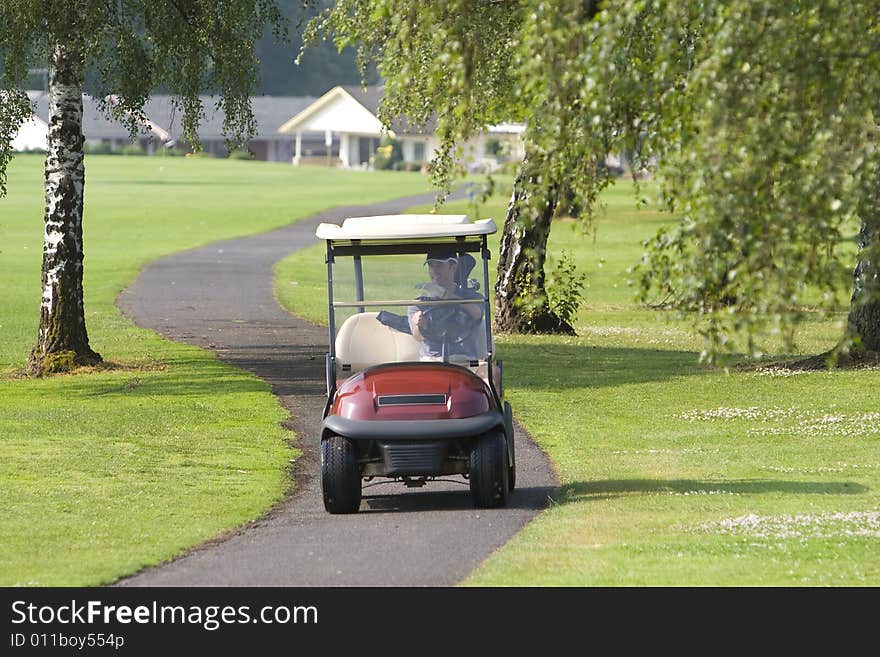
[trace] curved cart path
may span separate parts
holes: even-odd
[[[273,264],[293,251],[316,243],[315,228],[321,221],[337,223],[347,216],[399,213],[414,205],[432,201],[431,193],[373,205],[337,208],[265,234],[222,242],[166,257],[151,263],[117,301],[121,309],[139,326],[150,328],[171,339],[215,351],[222,361],[243,368],[267,381],[291,416],[287,424],[296,434],[296,443],[304,452],[293,469],[294,491],[261,519],[238,530],[222,540],[206,543],[173,562],[150,568],[119,582],[123,586],[447,586],[456,584],[542,510],[557,482],[547,459],[518,425],[516,432],[518,482],[507,509],[473,509],[467,485],[437,482],[412,491],[399,484],[381,484],[365,489],[360,514],[332,515],[324,512],[320,488],[319,431],[324,400],[324,360],[328,331],[291,315],[279,306],[273,292]]]

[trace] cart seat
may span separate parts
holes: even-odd
[[[378,321],[376,312],[364,312],[352,316],[345,320],[336,336],[335,347],[337,362],[343,365],[351,365],[351,371],[359,371],[375,365],[392,362],[419,361],[420,344],[412,335],[395,330]]]

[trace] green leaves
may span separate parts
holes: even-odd
[[[0,197],[6,194],[6,167],[13,154],[12,147],[12,140],[15,136],[19,126],[31,116],[31,105],[25,92],[13,89],[7,90],[0,88]]]
[[[696,56],[685,76],[687,100],[672,117],[660,117],[660,124],[677,124],[678,131],[665,134],[661,125],[655,145],[666,197],[672,201],[682,222],[678,231],[653,241],[642,269],[642,299],[646,290],[663,291],[654,284],[656,271],[684,309],[694,312],[698,327],[707,339],[707,358],[711,360],[723,352],[740,350],[757,353],[756,339],[763,330],[787,332],[814,306],[832,310],[840,292],[852,286],[852,279],[840,276],[842,263],[853,262],[845,237],[859,226],[859,206],[871,191],[865,175],[878,165],[875,146],[865,137],[873,125],[872,110],[878,94],[877,54],[849,58],[842,54],[857,48],[864,29],[876,31],[878,19],[856,3],[826,3],[816,1],[791,6],[761,3],[728,2],[723,17],[709,25],[697,44]]]

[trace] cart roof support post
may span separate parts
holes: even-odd
[[[329,347],[329,351],[331,358],[335,358],[335,312],[333,302],[333,275],[332,268],[334,258],[331,243],[328,239],[327,244],[327,252],[326,256],[327,270],[328,306]]]

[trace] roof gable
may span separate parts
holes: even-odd
[[[384,94],[384,87],[379,85],[365,87],[353,85],[342,87],[345,91],[377,117]],[[398,117],[391,120],[391,133],[397,135],[425,135],[435,133],[437,125],[437,117],[434,113],[428,120],[424,126],[413,125],[406,117]]]
[[[337,86],[281,126],[278,132],[287,133],[302,131],[310,131],[321,132],[326,131],[354,133],[363,135],[380,136],[387,132],[373,110],[366,106],[351,94],[347,87]]]

